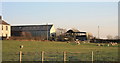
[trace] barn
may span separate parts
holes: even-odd
[[[69,30],[66,32],[67,36],[72,37],[75,39],[73,40],[77,39],[83,41],[90,40],[92,38],[92,34],[91,34],[87,32],[82,32],[78,30]]]
[[[56,32],[53,24],[48,24],[44,25],[21,25],[17,26],[19,25],[15,26],[11,26],[11,30],[12,34],[11,32],[12,37],[23,37],[33,39],[31,38],[36,38],[40,40],[47,40],[51,37],[54,37],[55,36],[55,32]]]

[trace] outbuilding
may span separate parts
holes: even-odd
[[[40,40],[47,40],[51,37],[54,37],[55,35],[55,29],[53,24],[48,24],[44,25],[21,25],[13,26],[11,27],[12,31],[11,29],[12,33],[12,37],[19,37],[32,38],[36,38]]]
[[[67,36],[74,38],[74,40],[79,39],[77,40],[83,41],[90,40],[92,38],[92,34],[91,34],[87,32],[82,32],[78,30],[69,30],[66,32]]]

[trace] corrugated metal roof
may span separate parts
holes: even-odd
[[[32,31],[32,30],[45,31],[50,30],[53,25],[21,25],[17,26],[13,26],[11,27],[12,29],[12,31]]]

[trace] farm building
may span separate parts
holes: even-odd
[[[87,32],[81,32],[78,30],[68,30],[66,33],[68,37],[73,37],[75,41],[75,39],[77,39],[83,41],[89,40],[92,39],[92,34],[91,34]]]
[[[0,16],[0,36],[1,38],[0,39],[9,39],[11,35],[11,28],[10,24],[9,24],[3,20],[2,21],[2,16]]]
[[[40,40],[46,40],[50,38],[48,37],[54,37],[55,35],[55,29],[53,24],[49,24],[45,25],[25,25],[13,26],[11,27],[12,37],[21,37],[32,38],[36,38]]]

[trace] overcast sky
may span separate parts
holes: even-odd
[[[118,34],[118,3],[116,2],[6,2],[2,3],[2,11],[3,19],[7,22],[12,25],[17,24],[38,24],[53,23],[57,29],[58,27],[62,28],[66,28],[67,29],[72,28],[76,28],[80,30],[81,31],[85,31],[93,33],[93,35],[97,37],[98,25],[100,28],[100,36],[101,38],[105,38],[107,35],[111,35],[114,36]]]

